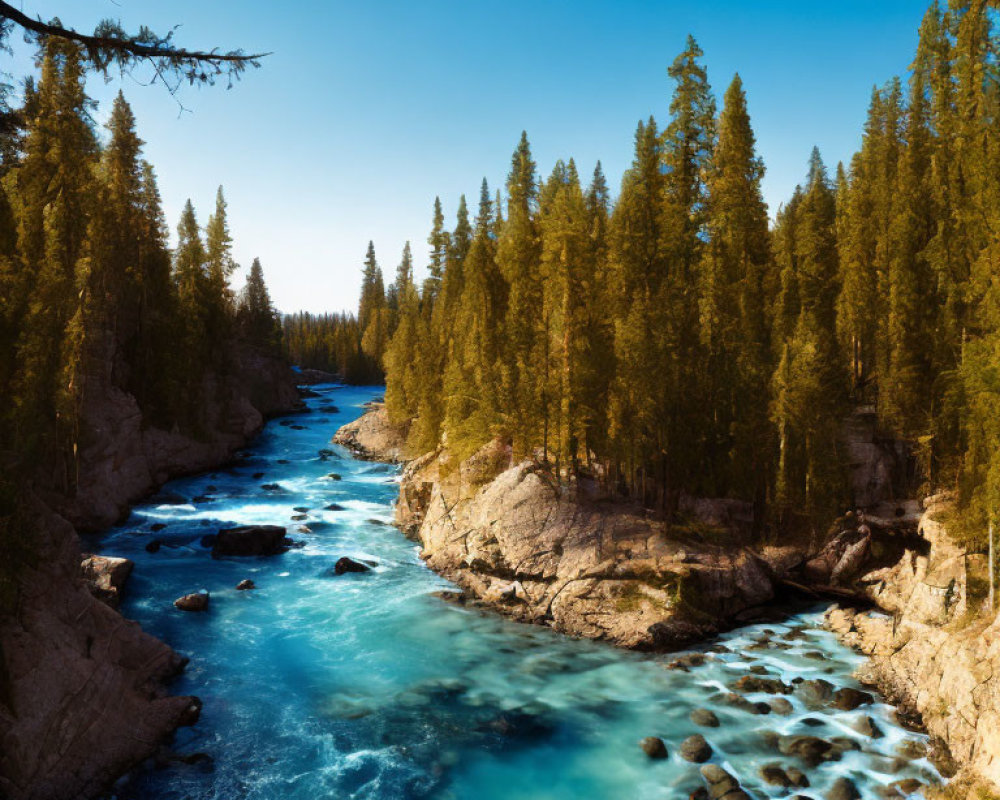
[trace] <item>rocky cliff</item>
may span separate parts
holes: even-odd
[[[266,417],[292,409],[299,400],[290,368],[282,361],[245,346],[237,346],[230,357],[230,370],[223,376],[207,373],[201,395],[210,399],[201,410],[198,434],[148,425],[134,396],[99,382],[83,395],[81,411],[87,432],[79,450],[76,491],[69,497],[57,492],[46,492],[46,501],[80,530],[100,530],[116,522],[131,504],[174,476],[202,471],[223,462],[260,430]]]
[[[865,573],[857,583],[879,607],[871,612],[836,607],[828,613],[828,624],[846,642],[871,657],[859,674],[859,678],[880,688],[888,696],[921,718],[928,731],[946,746],[962,773],[955,786],[976,785],[975,792],[983,792],[982,783],[994,784],[978,797],[988,796],[1000,782],[1000,623],[990,615],[970,613],[981,600],[981,588],[986,575],[985,556],[968,553],[949,538],[945,522],[952,510],[948,497],[940,495],[926,499],[917,537],[910,542],[897,562]]]
[[[16,589],[0,595],[0,796],[18,800],[52,800],[93,797],[106,789],[119,776],[155,752],[179,726],[195,722],[200,704],[195,698],[168,696],[164,682],[183,668],[185,660],[163,643],[145,633],[92,594],[82,573],[80,548],[74,527],[97,530],[118,520],[130,504],[175,475],[199,471],[224,461],[262,427],[265,416],[293,409],[298,400],[290,369],[282,362],[248,349],[237,349],[225,377],[208,375],[208,402],[198,436],[148,426],[133,396],[95,381],[84,394],[81,408],[85,431],[78,456],[79,474],[76,491],[70,497],[50,489],[27,490],[14,516],[0,520],[3,546],[19,550],[18,567],[0,588]]]
[[[714,633],[740,619],[747,619],[775,597],[776,579],[788,565],[802,561],[793,553],[775,551],[757,552],[741,544],[737,531],[750,510],[738,503],[717,503],[706,509],[689,504],[689,526],[668,526],[637,508],[601,502],[584,484],[556,487],[548,473],[529,461],[506,467],[510,454],[493,444],[462,465],[449,464],[446,454],[433,454],[409,464],[403,476],[396,520],[402,529],[420,541],[427,564],[462,587],[471,596],[519,620],[547,624],[568,634],[610,641],[621,646],[645,649],[672,647]]]

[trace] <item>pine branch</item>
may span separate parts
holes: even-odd
[[[93,34],[85,34],[63,26],[57,18],[47,23],[38,18],[32,18],[9,4],[0,0],[0,19],[13,22],[38,39],[58,37],[81,45],[87,58],[96,70],[106,75],[110,67],[117,66],[125,72],[140,61],[150,62],[162,80],[165,72],[183,76],[190,83],[214,83],[217,76],[226,75],[232,83],[248,66],[259,67],[259,60],[271,53],[247,54],[240,50],[226,52],[189,50],[177,47],[172,43],[173,31],[162,37],[144,26],[134,35],[127,34],[119,24],[111,20],[104,20],[96,28]]]

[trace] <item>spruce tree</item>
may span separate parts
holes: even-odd
[[[707,437],[713,457],[708,464],[714,494],[752,496],[763,506],[767,492],[770,428],[766,410],[758,399],[766,394],[770,374],[769,337],[764,289],[772,264],[767,212],[759,186],[765,169],[756,152],[743,86],[737,74],[728,88],[718,126],[719,132],[707,180],[706,223],[708,238],[700,271],[700,330],[708,401],[713,413]]]
[[[504,326],[505,343],[501,376],[506,431],[513,437],[516,457],[526,455],[541,438],[545,415],[543,391],[545,344],[540,328],[543,317],[543,296],[538,266],[540,254],[540,244],[536,219],[538,192],[535,163],[532,158],[526,133],[522,132],[520,141],[512,156],[510,172],[507,179],[508,215],[497,247],[496,260],[508,288]]]

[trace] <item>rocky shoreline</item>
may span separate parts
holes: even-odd
[[[949,797],[990,797],[1000,779],[1000,705],[997,701],[1000,649],[997,625],[968,624],[969,585],[979,557],[967,554],[951,542],[941,521],[949,508],[945,497],[875,508],[868,514],[842,521],[839,533],[816,546],[750,547],[748,507],[733,501],[684,500],[682,510],[686,523],[669,528],[637,509],[609,502],[589,486],[557,487],[531,462],[511,465],[510,453],[494,442],[463,463],[454,464],[445,450],[426,454],[405,465],[396,512],[397,526],[421,544],[425,563],[463,589],[459,600],[476,602],[521,621],[545,624],[567,634],[597,639],[636,649],[672,649],[756,619],[789,589],[826,598],[846,597],[850,602],[827,613],[828,626],[847,644],[871,657],[857,677],[889,697],[912,723],[924,725],[933,738],[938,765],[949,777],[959,771],[947,789]],[[383,406],[376,405],[334,438],[361,458],[400,462],[406,433],[390,423]]]
[[[0,616],[0,795],[15,800],[51,800],[93,797],[106,790],[117,778],[158,751],[178,727],[195,723],[201,708],[197,698],[170,696],[165,684],[185,666],[187,660],[114,610],[123,574],[118,566],[83,558],[76,531],[99,530],[119,520],[134,503],[167,480],[224,463],[260,430],[266,417],[296,409],[299,399],[290,369],[282,362],[247,349],[237,353],[235,370],[223,377],[211,377],[215,406],[205,412],[212,434],[198,437],[147,426],[133,396],[100,385],[85,395],[83,413],[91,435],[79,455],[80,479],[72,497],[38,488],[25,499],[20,517],[10,521],[33,547],[28,564],[18,577],[17,606]]]
[[[955,773],[951,797],[994,797],[1000,780],[1000,621],[970,613],[974,600],[969,586],[986,575],[985,556],[968,553],[949,539],[944,521],[950,510],[950,499],[941,495],[928,498],[919,525],[919,547],[908,548],[897,564],[865,573],[857,581],[877,604],[875,612],[833,607],[827,614],[827,624],[847,644],[870,657],[857,677],[878,689],[919,720],[952,757],[948,772]]]

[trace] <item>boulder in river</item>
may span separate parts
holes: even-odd
[[[860,800],[861,795],[856,786],[849,778],[841,777],[836,780],[827,792],[825,796],[825,800]]]
[[[716,714],[710,710],[705,708],[696,708],[690,712],[689,717],[691,721],[695,724],[707,727],[719,727],[720,723]]]
[[[113,608],[118,607],[125,584],[132,571],[134,564],[130,559],[93,555],[87,555],[81,563],[81,570],[84,578],[92,595]]]
[[[746,675],[737,682],[735,688],[737,691],[749,693],[757,693],[762,692],[772,694],[787,694],[793,691],[792,687],[777,678],[767,678],[756,675]]]
[[[364,564],[345,556],[338,559],[334,566],[334,573],[337,575],[342,575],[346,573],[361,573],[370,571],[370,567]]]
[[[694,734],[683,741],[680,747],[680,755],[686,760],[695,763],[702,763],[709,760],[712,755],[712,748],[701,734]]]
[[[852,727],[859,733],[870,738],[880,738],[884,735],[882,731],[875,721],[871,716],[865,715],[854,721]]]
[[[653,736],[648,736],[639,741],[639,746],[650,759],[663,759],[667,758],[668,754],[666,746],[661,738]]]
[[[159,551],[162,545],[162,541],[158,539],[153,539],[145,545],[145,550],[150,553],[155,553]]]
[[[760,774],[762,778],[767,784],[784,788],[788,788],[793,785],[791,779],[783,768],[775,764],[766,765],[760,769]]]
[[[813,708],[816,708],[823,705],[831,699],[833,695],[833,685],[829,682],[823,679],[810,679],[802,682],[797,688],[797,692],[802,698],[806,705]]]
[[[818,737],[806,735],[796,735],[792,736],[781,736],[778,741],[778,746],[781,753],[787,756],[798,756],[807,766],[814,767],[824,761],[839,760],[843,750],[835,747],[833,743]]]
[[[237,584],[236,589],[242,591],[256,589],[256,585],[252,580],[248,579],[244,579]]]
[[[150,530],[154,532],[158,532],[166,528],[168,526],[163,523],[155,523],[150,526]]]
[[[210,596],[208,592],[200,592],[185,595],[174,601],[174,606],[180,610],[191,612],[203,612],[207,610],[209,603]]]
[[[288,549],[289,544],[286,540],[286,530],[283,526],[263,525],[250,525],[220,530],[212,546],[212,556],[262,556],[280,554]]]
[[[871,693],[848,687],[839,689],[833,694],[834,706],[838,709],[846,711],[852,711],[862,705],[870,705],[875,701]]]
[[[700,769],[701,774],[707,785],[709,796],[714,800],[720,800],[724,798],[728,800],[749,800],[748,795],[743,791],[737,778],[718,765],[712,764],[705,764]]]
[[[774,713],[781,715],[786,715],[791,714],[794,709],[790,701],[783,697],[777,697],[769,701],[769,705]]]
[[[325,510],[330,511],[341,511],[345,510],[344,506],[337,503],[331,503],[325,506]]]

